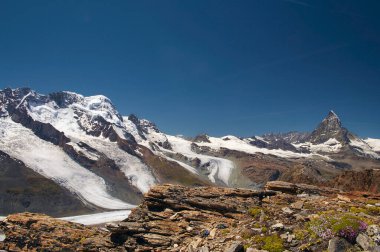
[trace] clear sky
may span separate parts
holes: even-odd
[[[380,0],[314,0],[286,0],[208,1],[204,0],[176,1],[58,0],[34,1],[0,0],[0,88],[28,86],[42,93],[63,90],[68,90],[88,95],[103,94],[109,97],[121,113],[126,115],[132,113],[155,122],[163,131],[173,134],[194,135],[198,133],[206,133],[217,136],[231,134],[246,136],[268,132],[284,132],[292,130],[311,131],[331,109],[340,116],[345,126],[359,135],[380,138]]]

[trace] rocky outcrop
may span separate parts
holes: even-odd
[[[119,244],[123,244],[130,251],[166,251],[170,249],[173,251],[179,251],[180,247],[184,248],[195,249],[202,246],[202,238],[215,237],[216,230],[222,230],[237,224],[240,218],[245,215],[248,208],[252,206],[257,206],[261,204],[261,200],[267,196],[272,196],[276,193],[268,191],[257,191],[242,189],[208,187],[186,188],[188,187],[169,185],[155,186],[150,192],[146,194],[143,202],[138,208],[134,209],[128,219],[118,224],[112,224],[107,227],[112,233],[112,240]],[[233,243],[225,239],[220,240],[223,244],[207,247],[213,251],[222,251],[227,247]]]
[[[306,184],[295,184],[283,181],[271,181],[266,184],[265,189],[270,190],[277,191],[290,194],[303,194],[301,193],[320,195],[332,195],[336,194],[340,191],[338,190],[333,188],[323,187]]]
[[[134,209],[127,219],[119,223],[107,224],[108,231],[94,227],[88,227],[51,218],[45,215],[38,215],[27,213],[8,216],[4,222],[0,223],[0,238],[5,236],[4,242],[0,242],[0,249],[12,251],[132,251],[163,251],[203,252],[207,251],[224,252],[263,251],[277,252],[285,251],[341,251],[345,248],[351,248],[355,251],[378,251],[380,243],[380,195],[373,195],[329,194],[325,189],[316,196],[316,189],[298,185],[282,185],[282,188],[293,188],[290,194],[280,192],[211,187],[202,187],[192,188],[174,185],[161,185],[153,188],[147,193],[141,205]],[[295,188],[311,189],[310,193],[293,194]]]
[[[0,228],[4,229],[5,237],[4,244],[0,243],[0,249],[4,249],[8,251],[118,251],[110,240],[108,231],[93,227],[85,227],[84,225],[71,223],[46,216],[41,214],[23,213],[8,216],[1,224]]]

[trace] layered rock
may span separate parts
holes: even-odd
[[[172,185],[163,185],[154,187],[145,195],[143,203],[132,211],[129,217],[122,222],[106,225],[109,231],[53,219],[47,216],[27,213],[8,216],[0,225],[0,239],[4,231],[5,237],[4,243],[0,241],[0,249],[14,251],[164,251],[202,252],[206,251],[227,252],[262,251],[338,251],[342,244],[357,251],[378,251],[380,243],[380,195],[370,194],[361,195],[337,194],[325,188],[321,189],[305,185],[285,184],[267,185],[280,192],[210,187],[200,187],[194,188]]]
[[[110,240],[108,232],[99,228],[91,227],[85,227],[84,225],[72,223],[52,218],[48,216],[40,214],[25,213],[21,214],[10,215],[1,223],[0,228],[5,229],[5,237],[4,244],[0,243],[0,249],[4,249],[8,251],[118,251],[115,245]]]
[[[183,186],[164,185],[154,187],[150,192],[145,195],[143,203],[137,208],[133,210],[127,220],[118,224],[112,224],[107,227],[112,233],[112,240],[119,244],[123,244],[130,251],[179,251],[179,246],[183,248],[195,249],[203,243],[201,238],[214,237],[217,231],[236,225],[241,217],[242,218],[250,207],[260,205],[263,198],[268,196],[272,196],[276,193],[268,191],[257,191],[242,189],[207,187],[188,188]],[[218,246],[216,242],[213,246],[214,251],[223,251],[225,247],[233,244],[233,240],[223,239],[219,240],[222,244]],[[200,240],[195,237],[199,236]]]

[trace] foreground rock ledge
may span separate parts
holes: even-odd
[[[0,250],[3,249],[7,251],[93,251],[120,251],[115,249],[115,245],[110,240],[108,232],[95,227],[87,227],[83,225],[56,219],[43,214],[23,213],[8,216],[1,224],[0,228],[4,230],[6,237],[3,244],[0,242]]]
[[[336,251],[333,245],[346,243],[343,238],[335,239],[318,237],[310,231],[314,220],[326,216],[353,216],[371,224],[367,230],[362,230],[355,244],[350,243],[355,251],[363,251],[368,239],[371,250],[380,249],[375,243],[380,236],[379,195],[371,195],[337,194],[335,190],[313,188],[303,185],[273,183],[267,186],[280,192],[211,187],[200,187],[192,188],[175,185],[160,185],[153,188],[145,195],[142,204],[133,210],[128,219],[119,223],[107,224],[107,230],[54,219],[45,215],[25,213],[8,216],[0,225],[6,236],[4,243],[0,243],[0,249],[11,251],[168,251],[205,252],[210,251],[231,252],[264,250],[272,252],[287,251],[325,251],[329,246],[329,251]]]
[[[143,202],[138,208],[134,209],[126,221],[116,224],[106,226],[112,233],[111,237],[112,241],[119,244],[123,244],[128,251],[161,251],[165,250],[176,251],[187,249],[190,251],[200,246],[202,241],[194,237],[205,237],[210,238],[215,237],[217,229],[223,229],[238,225],[239,220],[245,217],[249,207],[261,205],[261,201],[264,197],[276,195],[274,191],[256,191],[244,189],[221,188],[215,187],[202,187],[190,188],[181,186],[165,185],[153,187],[145,196]],[[232,239],[222,238],[212,242],[215,246],[209,246],[209,249],[224,251],[225,248],[234,243]]]

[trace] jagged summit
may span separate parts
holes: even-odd
[[[330,110],[328,114],[322,122],[322,123],[326,124],[331,128],[340,128],[342,127],[340,118],[338,116],[333,110]]]
[[[329,140],[330,139],[334,138],[340,142],[343,143],[347,143],[349,142],[348,135],[348,130],[343,127],[340,119],[335,112],[331,110],[328,114],[318,126],[311,134],[308,140],[313,143],[318,144],[323,143]]]

